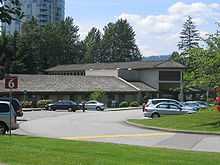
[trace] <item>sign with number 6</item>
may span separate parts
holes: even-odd
[[[6,77],[5,80],[5,88],[8,89],[17,89],[18,87],[18,78],[16,77]]]

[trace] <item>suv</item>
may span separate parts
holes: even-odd
[[[18,99],[14,98],[12,100],[12,105],[15,111],[17,116],[22,117],[23,116],[22,105],[19,101]],[[0,97],[0,101],[5,101],[10,102],[10,98],[6,97]]]
[[[14,110],[13,106],[11,106],[11,114],[10,112],[10,103],[6,101],[0,101],[0,135],[4,134],[11,129],[12,130],[14,130],[18,128],[18,125],[16,119],[16,112]],[[11,121],[11,128],[10,125],[10,119]],[[10,116],[11,115],[11,118]]]

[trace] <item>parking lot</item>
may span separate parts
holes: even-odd
[[[220,136],[202,135],[197,135],[174,133],[163,132],[139,128],[125,124],[125,120],[133,118],[143,118],[143,114],[141,110],[137,109],[138,110],[123,111],[113,112],[104,112],[88,111],[84,113],[81,111],[77,111],[76,113],[64,111],[58,111],[54,112],[48,111],[24,112],[24,117],[20,118],[20,129],[13,132],[13,133],[17,134],[34,136],[55,138],[71,140],[77,140],[90,141],[105,142],[125,144],[133,145],[148,146],[163,147],[183,149],[192,150],[209,151],[213,151],[220,152]]]

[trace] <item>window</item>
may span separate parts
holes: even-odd
[[[179,71],[160,71],[159,74],[159,80],[162,81],[180,81],[181,79],[181,72]]]
[[[170,110],[171,109],[175,109],[176,110],[181,109],[176,105],[170,104],[172,105],[169,105]]]
[[[156,107],[158,108],[162,108],[166,109],[170,106],[167,104],[161,104]]]
[[[0,112],[6,113],[4,112],[9,112],[9,105],[5,104],[0,104]]]

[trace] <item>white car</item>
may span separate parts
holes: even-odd
[[[96,100],[92,100],[90,101],[89,101],[85,103],[85,107],[87,110],[91,110],[104,111],[105,107],[105,104],[97,101]]]

